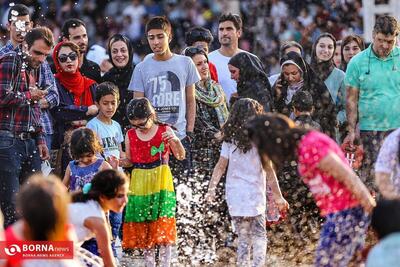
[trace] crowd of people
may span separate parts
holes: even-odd
[[[0,49],[0,159],[8,164],[0,164],[0,208],[4,214],[5,240],[74,241],[77,256],[72,261],[58,262],[67,266],[118,266],[120,258],[116,248],[121,244],[125,255],[140,251],[147,266],[170,266],[174,261],[182,265],[215,265],[226,252],[225,248],[235,248],[237,266],[264,266],[268,260],[267,251],[281,251],[280,256],[285,260],[322,266],[346,266],[350,263],[366,262],[366,266],[387,266],[397,255],[395,250],[383,249],[397,245],[400,226],[396,211],[400,204],[398,183],[400,122],[396,115],[400,107],[398,90],[400,62],[396,41],[400,27],[394,16],[384,15],[377,18],[373,31],[373,41],[367,48],[360,36],[353,33],[343,36],[330,27],[314,29],[311,47],[290,35],[279,48],[279,74],[268,75],[269,62],[261,55],[250,53],[241,39],[246,33],[241,15],[225,13],[217,19],[218,45],[213,51],[215,39],[206,22],[182,31],[186,47],[177,53],[172,48],[176,26],[164,16],[150,16],[142,29],[140,21],[131,21],[127,30],[107,36],[106,52],[110,66],[89,60],[89,26],[79,18],[68,18],[61,24],[59,41],[45,22],[42,26],[34,25],[30,9],[24,4],[12,4],[7,13],[8,40]],[[366,257],[365,242],[370,223],[380,241]],[[140,38],[146,38],[150,51],[140,61],[134,61]],[[272,8],[282,10],[278,30],[289,12],[282,1],[271,1]],[[9,266],[20,266],[29,262],[9,258]],[[134,12],[145,13],[136,6],[141,1],[133,1]],[[372,238],[366,244],[370,248],[378,242]],[[321,5],[317,15],[330,9]],[[393,214],[393,222],[385,225],[385,220]],[[44,171],[50,164],[53,174]],[[267,249],[267,235],[271,241]]]

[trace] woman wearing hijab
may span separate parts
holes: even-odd
[[[193,201],[195,214],[190,219],[197,218],[195,219],[201,221],[201,226],[198,221],[192,225],[196,225],[193,230],[200,233],[194,235],[197,239],[191,255],[193,259],[201,259],[206,254],[213,259],[216,255],[215,246],[212,245],[213,237],[221,235],[224,231],[224,223],[219,222],[221,214],[227,215],[225,211],[226,205],[222,209],[219,205],[213,206],[207,205],[202,201],[207,190],[207,186],[213,170],[218,160],[221,146],[219,139],[220,129],[227,120],[229,113],[227,108],[225,95],[221,86],[213,80],[211,78],[208,59],[206,52],[200,47],[187,47],[184,51],[184,55],[190,57],[194,63],[200,75],[201,80],[195,84],[196,112],[194,131],[194,141],[192,144],[192,157],[194,170],[196,171],[196,178],[191,188],[195,189],[192,193],[193,198],[198,200]],[[224,201],[222,195],[223,189],[220,188],[220,201]],[[205,234],[206,239],[202,238]]]
[[[293,96],[297,91],[302,90],[308,91],[311,95],[313,99],[314,109],[312,116],[313,120],[320,124],[323,131],[331,137],[335,137],[336,115],[337,114],[334,102],[328,89],[322,80],[321,81],[311,68],[297,52],[290,52],[281,58],[281,88],[274,86],[274,105],[276,111],[285,115],[293,118],[293,114],[291,102]]]
[[[79,63],[79,47],[75,44],[71,42],[60,42],[55,46],[53,53],[53,58],[57,73],[55,74],[55,78],[60,100],[59,106],[53,108],[52,113],[55,122],[56,136],[56,140],[62,152],[61,160],[58,164],[62,166],[59,175],[63,175],[67,165],[71,159],[68,150],[69,134],[73,129],[81,126],[85,126],[88,120],[97,114],[98,110],[94,103],[96,82],[82,75],[78,69]]]
[[[336,110],[338,111],[338,115],[337,120],[341,126],[345,121],[345,101],[344,96],[345,88],[344,81],[345,73],[341,70],[335,66],[334,59],[334,52],[336,48],[336,39],[329,33],[322,33],[317,39],[313,45],[311,59],[311,67],[317,75],[319,79],[323,81],[327,87],[331,95],[332,99],[336,106]],[[339,140],[340,136],[338,127],[336,127],[337,131],[336,140]]]
[[[109,71],[103,76],[103,81],[107,81],[112,82],[117,85],[119,89],[120,99],[120,103],[114,116],[113,119],[118,121],[125,133],[130,124],[126,116],[126,107],[129,102],[133,97],[133,93],[127,90],[131,79],[134,68],[133,61],[133,48],[129,39],[125,36],[121,34],[114,34],[110,39],[108,43],[108,54],[110,58],[113,68]]]
[[[271,91],[271,86],[269,82],[268,77],[264,69],[260,60],[255,56],[249,53],[245,52],[240,52],[231,58],[228,64],[228,67],[231,73],[231,78],[237,82],[237,93],[239,98],[250,98],[255,100],[259,102],[264,108],[264,110],[268,112],[272,110],[271,106],[272,102]]]
[[[356,35],[348,35],[342,40],[341,53],[341,64],[340,68],[345,72],[347,68],[347,66],[352,57],[353,57],[365,49],[365,45],[364,41],[360,36]]]

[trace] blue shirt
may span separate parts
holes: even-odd
[[[400,48],[395,46],[387,58],[380,58],[376,56],[372,49],[372,43],[368,48],[354,56],[350,61],[346,70],[345,85],[359,89],[358,109],[360,130],[367,131],[386,131],[398,128],[400,127],[400,118],[398,114],[400,114]]]
[[[47,88],[49,93],[45,97],[45,98],[49,104],[49,108],[45,109],[41,109],[41,115],[40,117],[44,132],[49,135],[54,133],[53,128],[51,117],[49,110],[59,104],[59,96],[57,88],[55,82],[54,76],[47,61],[45,61],[40,65],[38,87],[43,88]],[[0,49],[0,57],[9,52],[14,51],[19,51],[20,49],[18,45],[15,49],[10,41],[8,41],[5,46]]]

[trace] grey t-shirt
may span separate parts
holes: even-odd
[[[186,135],[186,92],[185,87],[194,84],[201,79],[192,60],[188,57],[175,54],[168,60],[164,61],[157,61],[152,57],[148,57],[136,66],[128,88],[133,91],[144,92],[145,97],[149,99],[157,113],[158,119],[162,122],[172,125],[177,129],[177,135],[182,140]]]

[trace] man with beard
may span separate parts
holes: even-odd
[[[373,170],[373,165],[376,161],[379,150],[385,137],[393,130],[400,127],[400,119],[398,115],[400,112],[400,93],[399,89],[400,79],[400,48],[396,46],[396,42],[399,31],[399,25],[397,21],[393,16],[384,15],[377,18],[373,31],[373,42],[369,47],[352,58],[348,65],[346,73],[345,82],[347,89],[347,110],[348,134],[343,142],[353,146],[355,139],[360,138],[364,151],[364,159],[361,171],[361,177],[370,189],[375,189],[373,179],[374,175]],[[358,137],[356,129],[357,121],[359,125],[360,133]]]
[[[51,149],[52,137],[54,133],[52,119],[49,110],[59,104],[59,95],[55,83],[54,77],[47,61],[44,61],[39,68],[40,73],[37,85],[41,88],[48,90],[48,94],[43,98],[39,102],[41,109],[41,119],[45,134],[46,144],[49,149]],[[7,28],[10,33],[10,39],[5,46],[0,49],[0,57],[9,52],[19,49],[19,47],[23,42],[26,34],[32,29],[33,23],[31,20],[28,7],[22,4],[16,4],[10,8],[8,16],[8,23]]]
[[[24,44],[0,57],[0,158],[2,162],[0,165],[0,203],[1,209],[5,217],[5,227],[16,221],[16,215],[14,198],[19,189],[20,184],[33,172],[40,171],[41,164],[40,159],[45,160],[49,158],[49,154],[44,137],[42,124],[40,120],[40,100],[44,98],[48,92],[37,86],[37,82],[40,76],[39,69],[49,54],[53,45],[53,36],[51,30],[45,27],[40,27],[34,29],[26,34]]]
[[[219,49],[215,50],[208,55],[209,60],[214,63],[217,69],[218,76],[218,80],[224,91],[229,102],[231,95],[236,93],[236,89],[237,85],[235,80],[231,79],[231,74],[228,68],[228,63],[231,58],[235,55],[240,52],[246,52],[238,48],[239,40],[242,34],[242,21],[239,15],[228,13],[230,14],[224,14],[219,18],[218,37],[221,46]]]
[[[62,37],[63,41],[70,41],[78,45],[80,52],[80,56],[79,61],[80,63],[79,68],[81,73],[85,76],[96,81],[97,83],[101,83],[101,73],[99,65],[92,61],[87,59],[86,55],[88,47],[88,39],[85,22],[75,18],[66,20],[61,30],[62,32]]]

